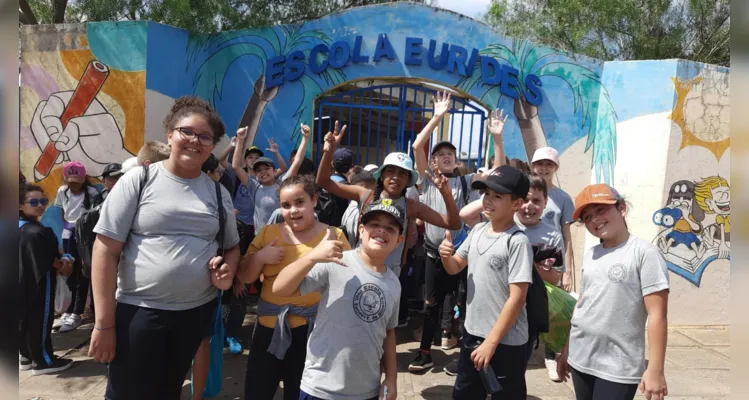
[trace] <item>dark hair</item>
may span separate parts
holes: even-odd
[[[510,162],[507,164],[527,174],[531,173],[531,170],[529,164],[524,161],[520,159],[516,158],[513,159],[508,161]]]
[[[210,173],[216,171],[219,167],[220,163],[218,159],[214,154],[210,154],[208,159],[203,163],[201,167],[201,171],[205,173]]]
[[[209,103],[202,99],[194,96],[183,96],[176,100],[164,121],[164,126],[166,133],[176,128],[175,124],[182,118],[195,114],[203,116],[207,121],[213,131],[214,137],[214,144],[219,142],[221,137],[225,135],[225,126],[220,116]]]
[[[376,186],[374,194],[373,201],[379,200],[381,196],[381,194],[384,190],[384,186],[383,179],[383,178],[386,167],[382,168],[382,173],[376,183]],[[399,197],[405,197],[407,192],[408,187],[405,187]]]
[[[255,153],[259,155],[260,157],[264,156],[264,152],[258,148],[254,147],[251,146],[250,148],[246,149],[244,154],[244,158],[246,158],[253,153]]]
[[[353,176],[350,183],[352,185],[376,185],[377,181],[376,180],[371,172],[363,170]]]
[[[305,157],[302,162],[298,172],[298,175],[310,175],[314,177],[315,176],[317,172],[317,168],[314,162],[310,159]]]
[[[279,187],[278,191],[279,195],[282,190],[286,188],[298,185],[302,185],[303,190],[312,198],[313,196],[317,194],[317,188],[314,182],[314,179],[307,175],[298,175],[289,177],[282,181]]]
[[[41,186],[36,185],[28,183],[24,183],[19,185],[19,205],[25,204],[27,194],[31,192],[44,192]],[[28,220],[35,220],[35,218],[31,217],[25,215],[22,210],[19,210],[20,218]]]
[[[544,198],[548,198],[548,188],[544,179],[540,175],[533,173],[528,175],[530,183],[530,188],[538,190],[543,193]]]
[[[27,181],[24,175],[19,171],[19,176],[20,174],[19,180],[19,184],[23,184],[27,182]]]
[[[359,166],[360,165],[355,165],[348,171],[351,172],[354,174],[358,174],[363,171],[363,167]]]
[[[87,176],[86,176],[81,186],[81,191],[84,195],[84,199],[83,204],[85,210],[91,209],[91,201],[88,188],[93,187],[90,183]],[[66,188],[64,194],[66,201],[69,199],[68,193],[71,191],[69,187],[66,183]]]

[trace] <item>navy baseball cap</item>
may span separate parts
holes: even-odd
[[[345,171],[349,169],[355,165],[355,156],[352,150],[345,148],[340,148],[335,151],[333,158],[333,163],[336,170],[341,170]]]
[[[444,147],[448,147],[450,148],[457,153],[457,149],[454,144],[453,144],[449,141],[442,141],[440,142],[439,142],[432,148],[431,155],[435,155],[434,154],[439,148]]]

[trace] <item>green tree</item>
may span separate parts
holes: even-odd
[[[721,65],[730,65],[730,9],[729,0],[493,0],[485,17],[487,22],[505,35],[528,40],[551,47],[604,60],[627,60],[679,58]]]
[[[42,24],[91,21],[145,20],[162,23],[200,33],[214,33],[220,31],[263,27],[281,24],[293,24],[315,19],[349,8],[389,2],[389,0],[20,0],[19,23],[24,24]],[[435,5],[436,0],[417,0],[416,2]]]

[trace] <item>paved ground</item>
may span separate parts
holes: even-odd
[[[669,386],[669,399],[727,399],[730,393],[730,330],[720,328],[677,328],[670,329],[666,366],[666,375]],[[77,361],[74,367],[58,376],[31,376],[29,372],[19,371],[20,399],[61,400],[74,400],[102,399],[106,383],[105,367],[86,356],[88,350],[87,341],[90,334],[91,325],[84,325],[76,331],[62,334],[55,333],[53,340],[57,355],[65,355]],[[433,350],[435,369],[420,375],[407,373],[407,366],[418,344],[411,338],[411,328],[400,330],[398,350],[399,370],[398,387],[399,399],[414,400],[418,399],[449,400],[454,379],[443,372],[442,367],[457,356],[457,349],[447,351]],[[554,383],[547,378],[542,353],[535,352],[527,373],[529,399],[558,400],[575,399],[571,383]],[[226,355],[224,392],[216,399],[242,399],[246,353],[241,356]],[[248,315],[245,325],[245,338],[249,339],[254,318]],[[189,395],[189,383],[186,382],[183,398],[187,399]],[[276,398],[281,400],[280,391]]]

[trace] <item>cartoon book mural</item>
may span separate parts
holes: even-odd
[[[663,253],[669,269],[698,287],[705,269],[712,262],[718,259],[730,259],[730,188],[726,179],[718,176],[712,176],[697,182],[682,179],[672,184],[665,207],[655,212],[653,216],[653,223],[664,228],[653,241]],[[714,222],[707,225],[702,224],[709,218],[714,218]]]

